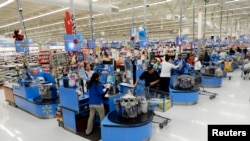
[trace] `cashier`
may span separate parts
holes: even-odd
[[[95,72],[92,76],[89,83],[88,88],[89,86],[89,107],[90,111],[88,121],[87,128],[85,132],[85,133],[87,136],[91,134],[93,130],[93,126],[95,114],[97,112],[100,118],[100,122],[103,119],[105,114],[104,107],[102,99],[103,95],[105,95],[108,91],[110,86],[107,86],[107,87],[105,91],[103,90],[103,86],[101,82],[100,81],[101,75],[99,73]]]
[[[159,84],[160,80],[160,76],[158,72],[154,70],[153,65],[150,64],[147,68],[147,71],[143,72],[137,81],[136,80],[135,86],[137,86],[137,84],[138,84],[140,80],[144,80],[145,82],[145,87],[157,88]]]
[[[84,64],[85,76],[87,80],[90,80],[91,76],[92,78],[93,72],[91,69],[90,63],[86,63]]]

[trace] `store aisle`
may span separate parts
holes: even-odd
[[[171,118],[172,122],[167,127],[162,130],[158,128],[158,125],[154,124],[154,130],[150,141],[207,141],[207,124],[250,124],[250,104],[249,100],[250,96],[250,80],[244,80],[240,78],[240,70],[236,70],[235,72],[229,74],[233,76],[232,80],[224,79],[222,88],[206,89],[206,90],[219,93],[215,100],[211,100],[206,96],[200,96],[199,101],[196,105],[188,106],[175,106],[165,113],[161,113],[161,115]],[[85,139],[59,127],[55,119],[39,119],[21,110],[9,105],[4,100],[3,90],[0,90],[0,141],[68,141],[85,141]]]
[[[172,119],[172,121],[166,128],[161,130],[155,125],[154,132],[153,131],[152,141],[207,141],[207,124],[250,124],[250,100],[249,102],[250,94],[250,80],[245,80],[241,79],[240,75],[241,73],[239,69],[234,72],[228,74],[232,76],[232,80],[223,79],[223,84],[221,88],[206,88],[205,90],[213,92],[217,92],[219,94],[214,100],[210,100],[207,96],[200,95],[199,101],[196,105],[190,106],[175,106],[170,110],[163,114],[161,114]]]

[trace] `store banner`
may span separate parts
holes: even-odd
[[[176,37],[176,42],[178,46],[182,46],[182,41],[180,37]]]
[[[108,47],[108,42],[103,42],[102,45],[102,47]]]
[[[188,36],[187,35],[183,35],[181,38],[182,41],[188,41]]]
[[[221,42],[221,40],[220,36],[216,36],[216,42]]]
[[[65,51],[77,51],[82,50],[80,49],[84,47],[84,43],[82,34],[78,33],[79,34],[68,34],[64,35],[64,41]]]
[[[96,45],[95,40],[91,39],[90,38],[87,42],[88,46],[88,48],[92,49],[96,48]]]
[[[146,48],[148,46],[148,42],[147,38],[140,37],[139,39],[140,41],[139,42],[140,48]]]
[[[148,40],[147,36],[146,27],[144,26],[140,26],[138,30],[139,40],[139,44],[140,48],[144,48],[148,46]]]
[[[210,38],[210,45],[212,45],[213,47],[214,43],[214,38]]]
[[[25,40],[21,41],[17,41],[15,42],[16,48],[16,52],[18,53],[25,52],[29,52],[29,41],[28,40]]]
[[[130,42],[130,46],[133,47],[137,46],[136,45],[136,42],[132,40]]]
[[[121,43],[119,42],[112,42],[111,45],[112,48],[120,48],[121,47]]]

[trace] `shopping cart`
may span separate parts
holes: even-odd
[[[146,97],[148,106],[148,110],[149,110],[153,111],[154,115],[153,121],[151,122],[159,124],[159,128],[163,129],[162,128],[168,125],[168,124],[171,120],[171,119],[157,114],[155,111],[161,112],[165,112],[167,111],[173,106],[172,97],[169,93],[148,87],[145,87],[144,90],[144,96]],[[137,95],[139,95],[138,93]]]
[[[201,95],[205,95],[210,97],[208,98],[212,100],[219,94],[212,92],[208,92],[210,91],[205,90],[205,88],[202,84],[202,76],[201,72],[195,71],[197,72],[193,72],[189,74],[195,77],[195,87],[199,87],[199,94]]]
[[[245,59],[243,64],[241,68],[241,78],[245,79],[244,80],[248,78],[250,81],[250,71],[247,67],[246,69],[247,66],[245,66],[249,63],[249,59]]]

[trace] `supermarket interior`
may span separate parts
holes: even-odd
[[[249,92],[250,70],[250,0],[88,0],[0,0],[0,141],[66,141],[70,140],[79,141],[181,141],[206,141],[230,139],[245,141],[250,139],[250,96]]]

